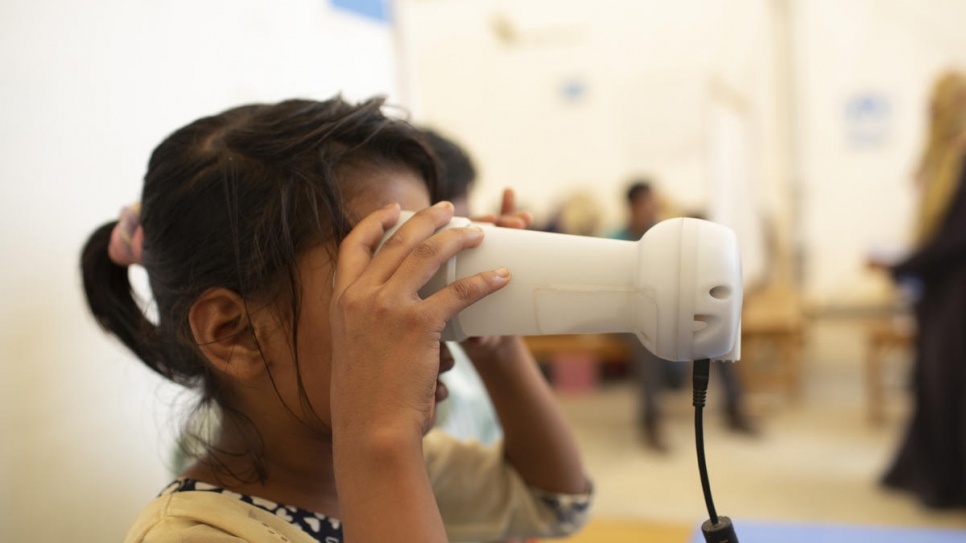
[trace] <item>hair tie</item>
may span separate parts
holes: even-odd
[[[133,264],[142,264],[142,253],[144,237],[144,233],[140,223],[140,202],[122,209],[119,220],[112,232],[108,250],[109,257],[116,264],[120,266],[129,266]]]

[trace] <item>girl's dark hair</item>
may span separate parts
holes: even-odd
[[[454,140],[432,129],[424,128],[423,135],[439,162],[439,176],[434,201],[447,200],[453,200],[467,196],[471,184],[476,180],[477,172],[472,160],[467,152]]]
[[[355,106],[338,98],[325,101],[291,100],[272,105],[258,104],[238,107],[194,122],[174,132],[153,151],[144,180],[140,216],[144,232],[143,259],[158,312],[157,325],[149,321],[135,299],[126,269],[107,257],[113,221],[96,229],[83,249],[81,263],[84,287],[90,310],[102,328],[116,336],[151,369],[172,381],[201,390],[201,407],[217,403],[231,423],[251,427],[250,421],[220,398],[220,389],[193,337],[188,321],[189,309],[205,290],[220,286],[236,292],[247,302],[262,296],[285,295],[291,310],[293,352],[297,352],[296,339],[301,296],[296,266],[300,253],[322,243],[332,249],[343,239],[358,218],[347,215],[345,200],[354,194],[353,174],[371,169],[408,168],[424,179],[432,195],[437,177],[436,163],[418,130],[403,121],[388,118],[382,113],[383,99],[372,99]],[[265,480],[265,467],[256,460],[255,478]],[[309,406],[302,383],[298,382],[303,407]]]

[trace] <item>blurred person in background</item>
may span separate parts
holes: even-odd
[[[688,369],[687,365],[659,358],[644,347],[635,335],[622,334],[629,347],[630,366],[638,385],[638,423],[642,439],[648,447],[662,453],[671,450],[662,429],[662,416],[659,396],[664,388],[680,389],[684,384]],[[651,181],[647,179],[637,179],[630,183],[626,193],[628,209],[628,220],[626,226],[610,234],[610,238],[631,241],[638,241],[661,219],[661,204]],[[724,384],[726,396],[725,403],[729,430],[754,436],[757,431],[743,410],[739,379],[733,365],[729,363],[716,363],[720,379]]]
[[[915,178],[920,194],[914,249],[909,257],[890,270],[899,282],[910,280],[918,282],[920,295],[915,305],[917,336],[913,381],[915,400],[912,417],[896,458],[884,477],[886,487],[913,492],[925,505],[933,507],[966,507],[966,330],[966,197],[964,159],[966,155],[966,77],[957,71],[942,75],[934,84],[930,104],[928,137]]]
[[[602,214],[600,204],[590,191],[583,190],[572,192],[560,203],[543,229],[547,232],[551,232],[585,236],[598,236]]]

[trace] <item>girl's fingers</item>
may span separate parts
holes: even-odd
[[[366,272],[375,283],[382,283],[389,280],[414,249],[430,237],[453,217],[454,209],[452,203],[444,201],[418,212],[396,230],[391,237],[386,240],[377,254],[372,257],[370,265]]]
[[[517,212],[510,215],[504,215],[498,218],[494,221],[497,226],[508,228],[522,229],[526,229],[531,225],[533,220],[532,215],[528,212]]]
[[[477,217],[473,219],[476,222],[489,222],[501,227],[520,229],[527,229],[533,224],[533,218],[530,213],[516,210],[516,200],[515,191],[511,188],[507,188],[503,191],[500,210],[500,215],[489,214]]]
[[[334,291],[338,293],[343,291],[366,269],[372,259],[372,254],[388,228],[394,225],[399,219],[400,208],[399,204],[394,203],[372,213],[358,223],[340,244],[335,276],[333,283]]]
[[[509,228],[524,229],[529,228],[533,221],[532,215],[527,212],[517,211],[515,191],[511,188],[506,188],[503,193],[502,199],[500,216],[493,222],[498,226]]]
[[[495,224],[497,221],[497,216],[494,214],[488,214],[484,215],[478,216],[471,218],[471,222],[480,222],[491,223]]]
[[[464,228],[452,228],[441,231],[423,241],[415,247],[400,265],[397,271],[387,283],[394,288],[398,288],[410,292],[416,292],[433,277],[441,265],[464,249],[474,247],[483,241],[484,234],[483,230],[477,226],[471,226]]]
[[[516,213],[515,193],[512,188],[506,188],[503,193],[501,209],[501,215],[510,215]]]
[[[490,294],[506,286],[510,279],[510,273],[505,267],[500,269],[481,273],[455,281],[426,299],[423,303],[426,311],[430,312],[430,317],[438,322],[445,322],[449,320],[462,310]]]

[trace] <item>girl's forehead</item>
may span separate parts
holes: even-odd
[[[431,205],[429,191],[423,179],[415,173],[407,169],[380,170],[365,174],[365,178],[362,182],[363,187],[349,203],[349,207],[356,216],[361,218],[391,203],[398,203],[405,210],[417,211]]]

